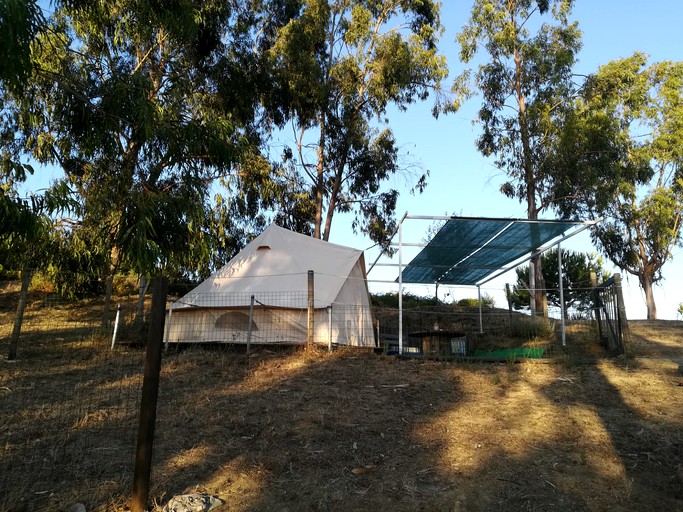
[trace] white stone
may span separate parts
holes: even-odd
[[[207,512],[216,507],[224,503],[222,500],[216,497],[205,494],[189,494],[187,495],[181,495],[173,497],[163,508],[163,512]]]

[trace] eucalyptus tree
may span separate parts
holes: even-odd
[[[569,21],[573,0],[475,0],[469,19],[458,36],[461,60],[467,64],[480,53],[482,62],[474,74],[468,69],[456,81],[456,90],[465,95],[472,94],[472,87],[482,96],[479,116],[482,132],[477,141],[477,147],[484,156],[492,157],[496,167],[506,173],[509,179],[501,187],[501,192],[526,204],[528,219],[537,219],[541,212],[552,207],[554,198],[543,162],[549,156],[549,149],[557,132],[556,120],[571,101],[574,91],[572,71],[580,46],[580,33],[577,23]],[[547,307],[544,291],[541,261],[538,256],[531,260],[534,293],[532,311],[545,315]]]
[[[258,87],[248,85],[260,76],[251,46],[253,28],[243,20],[252,14],[239,2],[173,0],[159,5],[135,0],[116,2],[89,2],[75,0],[59,3],[32,46],[32,70],[22,95],[6,92],[5,110],[11,114],[22,153],[44,165],[57,165],[65,174],[52,185],[51,197],[66,216],[60,224],[105,258],[110,272],[124,265],[141,273],[170,267],[196,269],[197,261],[209,257],[210,230],[204,226],[211,208],[211,184],[236,172],[247,154],[258,152],[258,137],[253,123]]]
[[[31,46],[44,25],[45,20],[37,1],[33,0],[4,0],[0,4],[0,46],[3,50],[3,57],[0,61],[0,83],[5,87],[9,87],[13,89],[20,89],[23,83],[30,75],[32,65],[31,60]]]
[[[430,0],[301,0],[300,13],[279,30],[273,48],[268,52],[279,89],[266,106],[275,124],[282,128],[291,126],[293,143],[283,151],[282,169],[291,181],[302,184],[294,197],[296,214],[308,214],[314,237],[328,240],[336,212],[355,212],[353,228],[362,231],[377,241],[386,241],[387,232],[395,227],[394,215],[398,193],[394,188],[384,189],[382,184],[402,171],[397,141],[384,119],[390,105],[405,110],[413,102],[426,99],[431,92],[437,93],[436,110],[440,107],[440,83],[447,73],[446,63],[436,46],[442,32],[438,3]],[[425,174],[417,177],[416,189],[421,190],[425,186]]]
[[[593,232],[594,241],[618,267],[637,278],[645,296],[648,320],[657,318],[653,286],[662,279],[662,266],[672,258],[674,248],[681,243],[681,229],[683,222],[683,62],[662,62],[648,65],[645,54],[637,53],[632,56],[608,63],[588,78],[573,110],[567,113],[561,134],[557,139],[554,161],[548,163],[558,171],[555,192],[560,209],[565,215],[605,217]]]
[[[44,24],[42,11],[34,0],[5,0],[0,5],[0,46],[3,52],[3,57],[0,61],[0,267],[14,266],[23,267],[25,262],[17,262],[15,256],[25,254],[26,245],[19,242],[23,240],[30,241],[41,231],[42,225],[35,201],[19,198],[17,192],[17,184],[24,182],[27,174],[33,171],[32,167],[18,161],[14,145],[14,135],[12,118],[5,109],[5,104],[8,100],[8,95],[21,93],[24,84],[31,72],[31,47]]]

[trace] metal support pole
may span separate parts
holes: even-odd
[[[308,315],[307,338],[307,349],[311,349],[313,344],[314,322],[314,271],[309,269],[308,274]]]
[[[252,294],[250,300],[249,321],[247,335],[247,339],[246,354],[250,353],[250,349],[252,332],[254,306],[255,298]]]
[[[562,258],[562,253],[561,244],[558,244],[557,248],[558,256],[558,268],[559,284],[560,302],[561,324],[561,337],[562,347],[566,346],[566,336],[565,309],[564,296],[563,281]]]
[[[529,281],[530,303],[530,307],[531,317],[535,319],[536,313],[536,301],[535,292],[536,288],[535,277],[535,265],[532,258],[529,262]]]
[[[479,329],[480,334],[483,334],[483,321],[482,308],[481,289],[480,285],[477,285],[478,294],[479,310],[479,323],[480,331]]]
[[[122,308],[121,304],[117,305],[117,312],[116,312],[114,328],[113,333],[111,346],[111,350],[113,350],[114,349],[117,338],[118,329],[120,320],[120,315]]]
[[[403,352],[403,312],[402,307],[403,303],[402,298],[403,289],[402,262],[402,220],[399,224],[399,274],[398,279],[399,283],[398,298],[398,305],[399,311],[398,315],[399,325],[399,334],[398,332],[399,340],[398,351],[400,356]]]
[[[327,307],[328,317],[328,351],[331,352],[332,350],[332,306],[331,304]]]

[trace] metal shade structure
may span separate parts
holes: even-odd
[[[479,286],[517,265],[535,254],[543,251],[593,224],[579,221],[558,221],[453,217],[447,217],[445,223],[433,238],[422,250],[402,271],[402,279],[403,283]],[[557,240],[555,244],[547,245],[552,241]]]
[[[601,220],[587,222],[581,221],[516,219],[448,216],[410,216],[406,213],[399,223],[398,231],[399,275],[396,280],[399,284],[399,352],[402,352],[402,292],[404,283],[476,286],[479,294],[480,312],[480,330],[482,330],[481,297],[480,286],[505,273],[528,260],[592,226]],[[426,220],[441,220],[446,222],[427,244],[404,244],[402,231],[404,222],[411,219]],[[419,246],[424,248],[404,267],[402,254],[404,246]],[[562,333],[564,345],[564,314],[562,314]],[[560,263],[560,288],[562,288],[561,261]]]

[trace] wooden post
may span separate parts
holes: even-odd
[[[161,361],[161,352],[163,337],[166,300],[168,288],[168,277],[156,277],[154,281],[148,338],[146,352],[138,434],[134,473],[133,492],[131,500],[131,512],[144,512],[147,508],[149,493],[153,443],[160,375]]]
[[[31,270],[27,269],[22,269],[22,282],[19,302],[15,319],[8,355],[8,360],[12,361],[16,359],[23,318],[28,298],[28,290],[31,279]]]
[[[251,341],[252,331],[253,318],[254,308],[255,296],[251,295],[250,301],[249,320],[247,335],[246,353],[249,354],[250,352]]]
[[[314,326],[314,271],[309,269],[308,274],[308,315],[307,338],[307,349],[311,348],[313,344]]]

